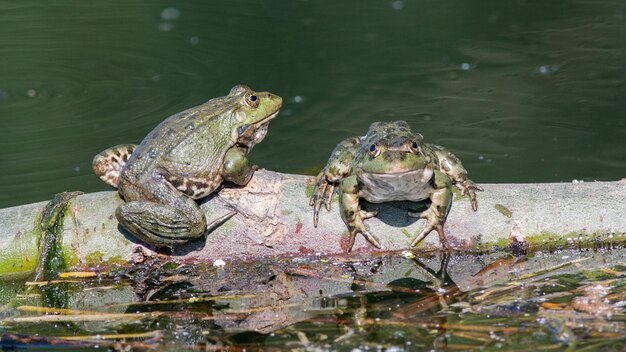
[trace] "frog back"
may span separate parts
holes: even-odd
[[[224,155],[235,143],[237,137],[232,135],[230,125],[232,124],[229,112],[210,100],[206,103],[171,116],[162,122],[149,133],[134,151],[129,159],[127,167],[122,171],[123,177],[136,179],[151,174],[157,169],[161,169],[180,178],[194,176],[202,178],[215,178],[221,171]]]

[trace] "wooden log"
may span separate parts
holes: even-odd
[[[626,229],[626,183],[620,182],[559,183],[545,184],[482,184],[484,191],[478,194],[479,210],[472,211],[469,200],[456,192],[453,205],[445,226],[448,240],[454,249],[466,251],[483,250],[519,242],[556,248],[560,246],[595,246],[623,242]],[[216,218],[234,209],[237,214],[207,236],[172,249],[155,249],[180,261],[211,263],[219,259],[226,261],[254,259],[271,256],[331,255],[346,252],[347,230],[339,215],[337,200],[333,200],[331,211],[321,210],[318,228],[312,224],[313,214],[308,199],[313,190],[313,177],[278,173],[259,169],[246,187],[226,188],[201,202],[208,219]],[[9,279],[31,275],[40,259],[39,250],[43,232],[55,230],[61,245],[60,259],[68,266],[93,266],[115,263],[127,263],[145,248],[119,225],[114,216],[114,211],[122,202],[116,191],[77,195],[63,207],[52,207],[47,201],[0,210],[0,278]],[[384,251],[406,250],[424,225],[424,220],[407,216],[407,209],[418,209],[414,203],[396,202],[380,204],[366,204],[367,209],[380,209],[379,216],[365,221],[372,233],[380,239]],[[432,249],[440,246],[437,234],[432,232],[418,248]],[[61,215],[55,223],[41,224],[51,216],[42,215],[44,209],[61,209]],[[359,234],[352,252],[375,251]]]

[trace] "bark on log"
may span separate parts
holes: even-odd
[[[507,245],[512,241],[525,241],[533,245],[543,244],[554,247],[564,245],[581,246],[623,242],[626,229],[626,182],[604,182],[537,184],[481,184],[485,191],[478,194],[479,210],[473,213],[468,198],[456,195],[445,228],[449,242],[455,249],[469,251]],[[235,209],[237,214],[206,237],[175,248],[170,254],[180,261],[212,262],[218,259],[226,261],[252,259],[269,256],[329,255],[346,252],[347,230],[339,215],[337,201],[333,200],[331,212],[321,210],[318,228],[312,226],[312,209],[307,202],[313,187],[313,177],[283,174],[259,169],[247,186],[240,188],[226,188],[203,202],[202,206],[209,220]],[[122,201],[114,191],[80,195],[70,200],[56,222],[43,225],[43,208],[53,208],[47,201],[0,210],[0,280],[30,275],[38,263],[41,232],[56,231],[61,245],[61,257],[69,266],[80,265],[92,266],[104,263],[129,262],[139,243],[119,226],[113,214]],[[415,204],[394,202],[366,206],[380,209],[379,216],[365,221],[372,233],[380,239],[385,251],[410,249],[409,245],[424,225],[425,221],[407,216],[407,208],[415,209]],[[432,233],[418,248],[432,249],[440,246],[437,234]],[[353,252],[375,251],[359,234]]]

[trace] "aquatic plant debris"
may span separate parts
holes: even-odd
[[[160,263],[154,258],[134,267],[92,276],[77,276],[70,282],[55,279],[47,284],[48,289],[63,288],[63,300],[50,305],[16,304],[0,321],[10,346],[49,340],[61,346],[68,336],[87,347],[97,340],[107,347],[116,342],[141,349],[172,350],[203,349],[269,350],[277,348],[328,350],[384,347],[390,349],[408,350],[407,346],[437,347],[444,340],[455,348],[477,349],[496,344],[503,350],[530,349],[611,347],[614,351],[626,348],[625,317],[622,305],[626,283],[626,248],[600,251],[571,250],[552,253],[528,251],[525,255],[516,256],[503,252],[476,254],[434,251],[406,258],[400,253],[371,255],[366,253],[350,256],[276,258],[257,261],[232,261],[226,267],[196,266],[174,262]],[[42,340],[31,339],[37,332]]]

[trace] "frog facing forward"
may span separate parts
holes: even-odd
[[[363,220],[376,216],[378,211],[367,212],[361,209],[360,198],[372,203],[380,203],[390,201],[416,201],[430,200],[430,205],[425,211],[417,213],[409,211],[409,215],[426,219],[426,225],[419,235],[412,241],[411,246],[417,246],[433,229],[437,232],[443,246],[448,247],[444,229],[444,224],[452,203],[452,186],[458,187],[463,195],[468,195],[473,211],[477,210],[476,192],[483,189],[467,178],[467,172],[457,157],[442,147],[424,142],[421,134],[413,132],[406,121],[373,122],[365,136],[349,138],[339,143],[332,153],[326,165],[317,176],[314,191],[309,204],[314,207],[314,224],[317,228],[320,207],[324,205],[329,210],[334,189],[338,187],[340,214],[349,231],[348,252],[352,249],[357,234],[361,233],[375,248],[381,248],[379,240],[369,232]]]
[[[203,212],[195,200],[205,197],[216,191],[225,180],[238,185],[246,185],[256,169],[246,158],[249,151],[266,136],[269,122],[277,115],[283,101],[279,96],[266,92],[255,92],[243,85],[234,86],[227,96],[212,99],[205,103],[169,117],[148,134],[139,145],[119,145],[103,151],[94,158],[92,167],[97,176],[117,189],[126,202],[117,209],[115,214],[119,222],[137,238],[147,243],[162,246],[173,246],[203,236],[206,231],[218,226],[235,213],[230,213],[208,223]]]

